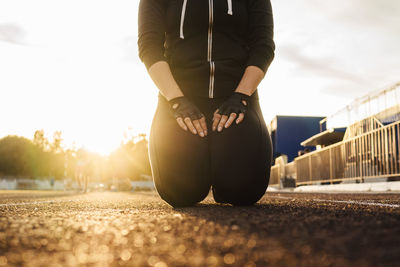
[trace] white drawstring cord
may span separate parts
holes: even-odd
[[[180,38],[183,39],[184,39],[183,27],[184,23],[186,8],[187,0],[184,0],[183,2],[181,15],[180,28]]]
[[[232,6],[232,0],[227,0],[228,8],[228,13],[229,15],[233,15]]]

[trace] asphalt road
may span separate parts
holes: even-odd
[[[58,192],[0,191],[0,266],[150,266],[160,267],[167,266],[355,266],[400,266],[400,194],[319,194],[267,193],[257,205],[250,207],[237,207],[215,204],[210,197],[196,207],[173,209],[158,198],[155,193],[119,193],[105,192],[78,194]]]

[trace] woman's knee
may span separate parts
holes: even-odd
[[[247,184],[237,185],[239,184],[229,184],[225,183],[218,186],[218,185],[214,187],[215,192],[218,197],[224,202],[234,205],[252,205],[256,203],[265,194],[267,187],[267,183],[262,184],[254,186]]]
[[[162,186],[156,183],[156,188],[161,198],[169,204],[174,207],[185,207],[192,206],[200,202],[208,195],[210,188],[210,183],[205,183],[194,185],[183,185],[183,184]]]

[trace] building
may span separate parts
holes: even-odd
[[[294,158],[298,156],[299,151],[306,149],[310,151],[315,150],[315,146],[302,147],[301,142],[325,129],[320,129],[320,121],[326,117],[293,116],[287,116],[277,115],[271,122],[268,127],[271,136],[273,148],[273,160],[282,155],[286,155],[289,162],[294,160]]]
[[[281,179],[290,178],[296,179],[296,185],[320,183],[334,183],[348,181],[364,182],[366,180],[378,179],[395,180],[400,179],[400,82],[386,89],[373,92],[356,99],[350,104],[336,113],[319,121],[320,132],[309,136],[299,142],[305,147],[314,146],[316,150],[298,157],[288,163],[280,160],[271,170],[270,184],[280,184]],[[295,125],[284,127],[287,133],[282,136],[291,134]]]

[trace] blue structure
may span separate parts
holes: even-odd
[[[301,147],[301,142],[317,134],[326,130],[327,129],[320,129],[320,122],[324,117],[293,116],[282,116],[278,115],[270,122],[269,129],[273,145],[273,159],[283,154],[288,155],[288,162],[292,162],[297,155],[298,155],[298,151],[306,149],[302,145]],[[306,148],[311,151],[315,149],[314,145]],[[325,125],[321,125],[323,127]]]

